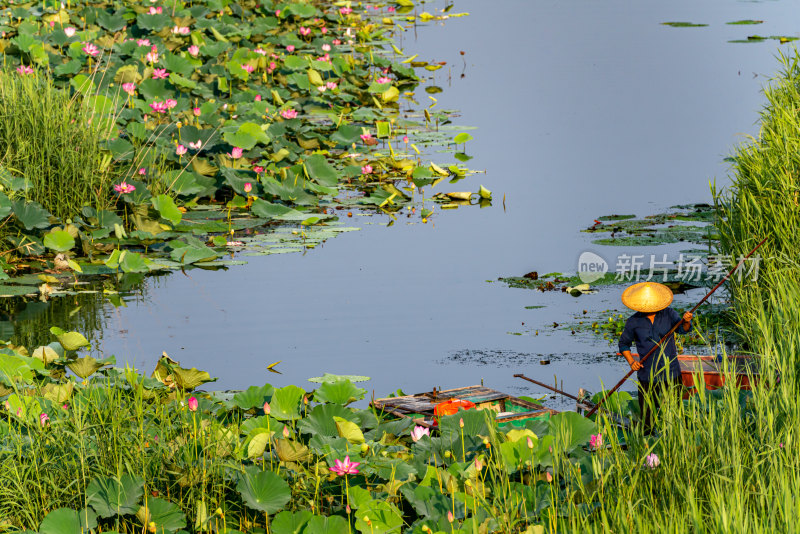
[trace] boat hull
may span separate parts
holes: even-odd
[[[718,361],[715,356],[705,355],[679,355],[678,360],[681,367],[681,376],[683,385],[687,388],[685,398],[696,392],[698,387],[702,386],[709,390],[719,389],[726,384],[726,377],[723,371],[724,361]],[[734,355],[726,357],[736,384],[741,389],[749,390],[759,381],[758,362],[758,356]]]

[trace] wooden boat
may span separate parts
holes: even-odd
[[[538,419],[546,419],[558,412],[536,403],[525,400],[482,386],[475,385],[466,387],[444,390],[435,390],[419,394],[385,398],[373,400],[371,404],[375,408],[396,416],[412,418],[417,425],[428,427],[436,426],[436,417],[441,410],[437,410],[437,406],[453,405],[455,400],[473,402],[476,409],[495,412],[495,418],[500,428],[524,425],[525,420]]]
[[[723,387],[725,383],[725,378],[723,370],[723,361],[718,361],[716,357],[711,355],[678,355],[678,360],[680,364],[682,381],[685,387],[692,389],[698,387],[695,383],[695,376],[698,372],[702,373],[705,388],[711,390]],[[751,379],[754,385],[759,379],[758,356],[750,355],[731,355],[726,357],[739,389],[751,390]]]
[[[711,390],[718,389],[724,386],[725,382],[723,367],[723,361],[719,361],[715,355],[692,355],[677,355],[680,366],[682,383],[689,390],[684,394],[685,398],[696,391],[695,376],[698,372],[702,374],[705,389]],[[736,378],[736,384],[741,389],[747,390],[751,389],[751,383],[756,384],[759,380],[759,355],[728,355],[727,360],[731,370]],[[638,354],[634,353],[632,355],[638,358]]]

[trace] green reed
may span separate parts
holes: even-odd
[[[110,153],[101,150],[101,142],[109,137],[113,124],[96,113],[91,106],[91,99],[56,88],[49,77],[42,73],[23,75],[7,69],[0,72],[0,166],[15,174],[24,176],[30,184],[25,194],[28,200],[37,201],[55,216],[65,219],[78,215],[83,206],[91,206],[100,209],[107,208],[112,200],[113,168]]]

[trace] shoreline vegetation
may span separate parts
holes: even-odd
[[[800,348],[800,269],[797,264],[798,202],[797,176],[800,172],[800,55],[782,56],[783,70],[767,89],[760,136],[734,152],[732,186],[714,193],[720,252],[741,256],[768,235],[757,280],[731,281],[731,315],[741,337],[761,359],[761,383],[750,392],[731,388],[698,392],[687,401],[666,400],[655,436],[644,436],[639,426],[621,430],[603,414],[592,420],[568,411],[499,430],[487,411],[469,410],[441,417],[434,432],[380,412],[350,406],[365,398],[364,377],[327,375],[313,379],[315,387],[256,385],[231,395],[202,391],[214,380],[208,372],[182,366],[165,355],[150,375],[117,366],[114,358],[97,359],[85,354],[90,342],[80,333],[51,328],[52,344],[31,348],[7,342],[0,349],[0,532],[29,531],[51,534],[86,532],[268,532],[278,534],[422,533],[689,532],[792,532],[800,511],[800,475],[797,355]],[[417,193],[406,195],[392,180],[411,180],[418,189],[449,176],[456,181],[464,168],[398,163],[391,149],[381,157],[365,147],[344,170],[306,148],[340,134],[344,147],[399,130],[379,112],[401,95],[395,81],[381,82],[382,69],[411,80],[406,67],[381,63],[368,44],[392,18],[363,19],[347,4],[258,4],[209,0],[191,5],[145,9],[88,4],[81,13],[51,10],[41,18],[49,26],[33,23],[29,7],[17,7],[2,21],[16,36],[1,41],[5,55],[26,59],[13,75],[34,77],[36,68],[60,58],[53,69],[70,76],[99,60],[100,50],[127,50],[137,68],[121,71],[146,97],[121,107],[96,97],[93,109],[150,115],[156,130],[164,130],[158,102],[186,118],[175,145],[169,133],[156,136],[163,148],[147,168],[181,161],[182,141],[207,145],[214,140],[190,129],[196,118],[212,117],[220,149],[213,164],[231,191],[216,222],[226,243],[234,222],[227,213],[261,206],[271,220],[282,216],[314,226],[327,218],[296,201],[341,185],[339,172],[348,173],[377,208],[406,208]],[[124,216],[92,208],[58,229],[27,198],[26,178],[5,174],[0,210],[8,210],[4,231],[17,224],[18,249],[61,251],[110,238],[114,265],[151,270],[149,262],[197,263],[208,246],[194,236],[171,236],[163,258],[118,249],[134,235],[141,247],[145,227],[167,225],[172,233],[199,204],[168,195],[172,182],[153,192],[135,165],[113,185]],[[374,130],[336,128],[318,136],[291,112],[313,114],[296,101],[305,86],[304,103],[330,97],[327,76],[341,68],[337,89],[352,84],[367,102]],[[327,32],[360,39],[362,56],[375,63],[358,67],[345,58],[281,60],[288,72],[269,72],[271,53],[300,49],[323,55]],[[276,174],[237,167],[243,159],[260,164],[263,154],[250,155],[242,145],[269,143],[290,129],[297,149],[284,147],[290,165],[265,162]],[[226,114],[236,128],[218,124],[221,104],[200,93],[200,114],[195,117],[188,94],[203,84],[231,95]],[[291,29],[292,40],[273,43],[263,56],[244,45],[253,35]],[[207,67],[212,80],[193,79],[194,55],[187,46],[207,47],[203,61],[227,60]],[[262,95],[247,84],[253,72],[286,79]],[[636,418],[637,403],[623,392],[607,403],[621,415]],[[146,46],[114,37],[132,27],[162,39]],[[154,76],[156,61],[136,59],[138,47],[168,59],[170,74]],[[267,129],[248,127],[247,113],[263,116],[268,110],[276,119]],[[196,167],[186,189],[212,187]],[[125,144],[150,137],[146,126],[134,126]],[[78,217],[101,233],[86,241]],[[80,93],[91,80],[76,77],[72,87]],[[396,1],[392,13],[411,6],[408,0]],[[115,156],[131,150],[120,141]],[[343,32],[354,22],[357,36]]]

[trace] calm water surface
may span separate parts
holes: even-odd
[[[612,213],[652,214],[675,204],[710,201],[709,182],[727,183],[724,158],[745,134],[755,134],[763,83],[777,68],[776,53],[789,48],[774,41],[754,44],[730,44],[727,40],[792,32],[795,9],[790,2],[680,1],[609,1],[457,0],[453,12],[469,12],[471,16],[409,31],[400,38],[407,53],[449,64],[429,82],[445,88],[437,97],[439,107],[460,110],[459,124],[478,127],[468,147],[471,168],[487,171],[444,190],[476,189],[481,182],[494,192],[494,206],[438,212],[427,225],[399,223],[387,228],[383,217],[354,217],[351,221],[362,227],[304,255],[292,254],[248,258],[249,264],[223,272],[192,271],[150,281],[146,297],[130,298],[126,308],[105,307],[105,328],[96,347],[149,372],[163,350],[185,365],[206,369],[220,379],[214,388],[239,388],[266,382],[312,387],[304,380],[325,372],[373,376],[367,387],[380,397],[399,388],[409,392],[479,383],[514,393],[534,393],[512,375],[517,371],[552,381],[555,374],[570,392],[582,386],[597,391],[600,381],[613,382],[627,370],[620,360],[606,356],[616,349],[602,341],[551,328],[586,309],[591,313],[619,306],[619,288],[575,299],[560,293],[533,293],[486,281],[530,271],[575,271],[578,254],[591,249],[610,259],[631,250],[592,246],[582,230],[597,216]],[[709,23],[706,28],[675,28],[659,25],[666,20]],[[731,26],[724,23],[740,19],[765,19],[760,26]],[[278,359],[282,375],[269,374],[265,367]],[[550,367],[539,366],[542,357],[552,358]],[[445,6],[438,3],[424,6],[428,12]],[[417,100],[429,101],[421,89]]]

